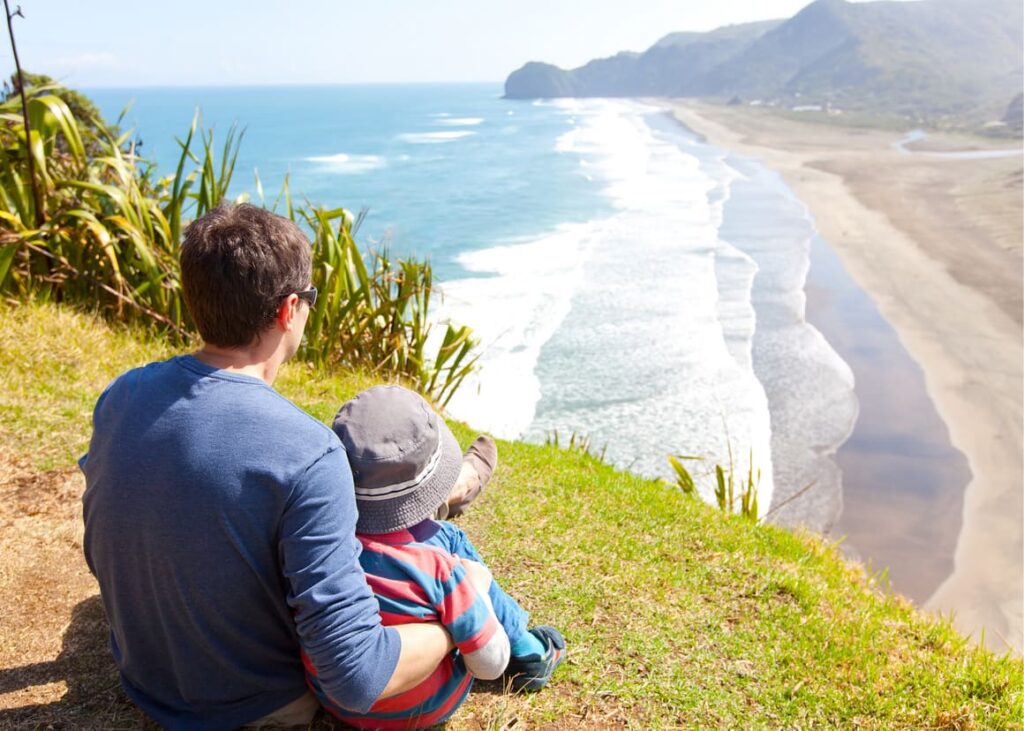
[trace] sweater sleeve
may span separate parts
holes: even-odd
[[[494,680],[501,676],[508,664],[510,657],[510,640],[499,622],[498,627],[486,644],[474,651],[465,653],[464,658],[467,669],[474,677],[484,680]],[[493,615],[494,609],[491,600],[486,592],[478,592],[479,596],[486,604],[489,612]]]
[[[359,563],[360,545],[355,537],[356,510],[351,472],[344,450],[340,446],[331,449],[307,469],[296,481],[281,520],[279,547],[281,566],[289,587],[289,602],[308,671],[316,676],[321,687],[339,706],[357,712],[366,712],[385,688],[398,662],[401,644],[397,631],[381,626],[377,601],[369,588]]]
[[[464,658],[468,670],[476,677],[489,680],[499,677],[505,669],[510,655],[509,639],[497,618],[486,591],[478,591],[461,563],[453,556],[446,576],[440,579],[442,598],[437,608],[441,620]]]

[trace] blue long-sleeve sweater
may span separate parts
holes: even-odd
[[[111,645],[127,694],[148,714],[166,728],[233,728],[254,720],[298,698],[306,690],[299,645],[316,666],[321,681],[335,699],[356,711],[366,711],[384,688],[397,663],[401,643],[395,631],[381,626],[377,604],[359,565],[360,546],[353,533],[357,514],[347,455],[335,434],[258,379],[213,369],[188,355],[130,371],[116,379],[97,400],[90,451],[80,462],[86,478],[84,506],[86,560],[98,580],[111,629]]]

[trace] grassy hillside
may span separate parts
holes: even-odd
[[[533,621],[559,625],[569,641],[569,657],[550,688],[535,696],[511,697],[492,684],[481,684],[450,725],[450,729],[559,728],[1019,728],[1024,711],[1024,664],[970,647],[946,625],[916,612],[904,601],[881,590],[821,540],[725,516],[659,483],[618,472],[583,454],[518,443],[500,443],[500,465],[484,499],[461,523],[485,554],[500,582],[532,612]],[[46,305],[3,306],[0,322],[0,477],[0,588],[4,596],[0,629],[0,727],[135,728],[144,724],[117,688],[94,584],[81,557],[79,501],[83,484],[72,462],[87,446],[91,403],[108,380],[125,368],[170,355],[167,346],[109,326],[91,317]],[[323,373],[300,363],[286,367],[277,387],[320,419],[328,420],[342,401],[373,381],[365,376]],[[465,445],[474,432],[455,423],[456,434]]]

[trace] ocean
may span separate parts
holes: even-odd
[[[450,402],[451,414],[500,437],[533,441],[582,435],[612,464],[652,477],[671,477],[667,454],[686,455],[703,497],[712,500],[714,465],[732,466],[738,476],[756,475],[761,516],[826,532],[842,529],[854,555],[908,577],[905,591],[922,602],[950,569],[953,543],[948,537],[930,558],[905,547],[924,541],[913,515],[928,504],[956,508],[968,477],[960,474],[926,490],[899,491],[902,484],[920,486],[921,465],[890,460],[881,486],[877,452],[863,446],[887,439],[900,454],[932,450],[924,462],[942,474],[951,449],[934,409],[896,436],[884,417],[873,416],[885,397],[858,385],[887,383],[874,364],[899,362],[900,391],[917,393],[916,411],[930,406],[921,377],[897,339],[820,239],[808,211],[778,176],[755,161],[710,146],[657,107],[624,100],[503,101],[498,84],[102,90],[87,91],[110,119],[132,100],[121,126],[137,128],[144,154],[170,173],[178,157],[178,144],[197,108],[220,140],[233,123],[245,129],[232,192],[258,201],[256,175],[270,205],[286,177],[296,198],[369,212],[357,238],[371,246],[387,246],[396,254],[430,258],[444,298],[435,317],[471,325],[483,346],[479,369]],[[900,513],[887,521],[893,536],[887,545],[872,534],[871,505]],[[857,332],[869,321],[874,355],[864,356]],[[922,561],[933,563],[928,582],[915,582]],[[855,505],[854,520],[842,521],[844,503]],[[903,501],[886,508],[893,489]]]

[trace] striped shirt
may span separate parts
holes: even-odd
[[[356,535],[364,547],[360,559],[368,583],[378,600],[382,622],[386,626],[423,622],[442,622],[458,649],[445,658],[428,679],[408,691],[376,702],[366,714],[357,715],[341,707],[322,691],[311,663],[306,662],[308,683],[322,706],[348,724],[365,729],[400,729],[423,728],[443,722],[459,707],[471,688],[473,677],[468,672],[462,655],[482,649],[501,628],[489,601],[475,590],[458,558],[447,549],[448,535],[440,523],[426,520],[408,529],[384,534]]]

